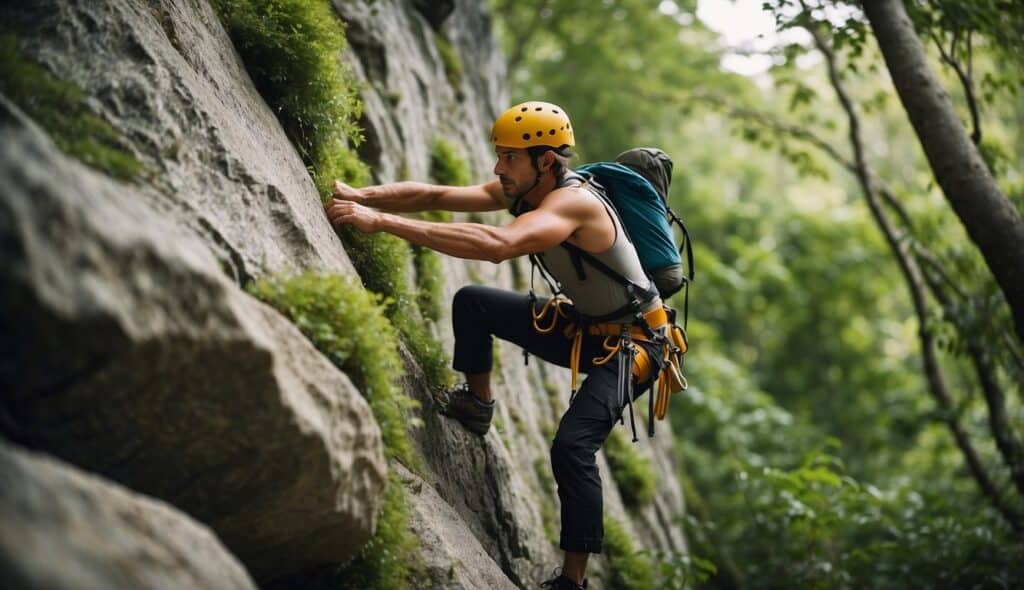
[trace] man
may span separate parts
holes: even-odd
[[[511,108],[496,119],[491,135],[496,155],[495,180],[478,186],[455,187],[406,182],[356,189],[336,181],[333,199],[327,204],[327,214],[334,226],[350,225],[364,232],[383,231],[446,254],[462,258],[498,262],[525,255],[535,255],[545,271],[558,281],[566,298],[547,299],[480,286],[463,287],[453,299],[454,368],[466,374],[467,383],[442,392],[438,399],[444,414],[461,422],[469,430],[481,436],[488,431],[494,408],[490,385],[492,335],[514,343],[548,362],[573,368],[573,396],[551,446],[551,461],[561,503],[561,548],[566,552],[561,575],[544,583],[547,587],[574,590],[586,587],[585,572],[589,553],[601,553],[603,536],[602,495],[596,453],[636,391],[641,393],[657,370],[661,351],[650,339],[667,323],[662,304],[614,210],[568,164],[575,141],[570,120],[561,107],[545,102],[527,102]],[[472,223],[434,223],[386,213],[429,210],[484,211],[507,209],[517,217],[509,224],[501,227]],[[575,391],[577,371],[589,374],[579,391]],[[627,279],[628,286],[604,273],[602,266]]]

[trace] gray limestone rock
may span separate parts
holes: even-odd
[[[132,187],[111,181],[62,156],[35,128],[26,128],[13,108],[3,100],[0,123],[5,140],[0,147],[0,321],[4,353],[0,363],[0,423],[4,435],[172,503],[213,528],[258,580],[326,561],[340,562],[356,552],[372,532],[386,473],[379,430],[365,401],[347,379],[278,313],[250,297],[225,278],[205,244],[150,210]]]
[[[136,494],[118,485],[87,474],[52,459],[0,443],[0,523],[0,587],[24,590],[159,590],[213,588],[224,590],[255,589],[253,582],[234,556],[227,551],[209,529],[162,502]]]
[[[152,170],[151,178],[140,189],[140,198],[201,236],[220,260],[225,271],[238,282],[269,273],[309,267],[351,274],[353,268],[323,213],[320,199],[304,165],[273,113],[256,90],[221,23],[206,0],[41,0],[28,3],[8,3],[0,8],[0,19],[21,38],[25,52],[60,77],[81,87],[98,113],[126,136],[138,158]]]
[[[485,181],[494,162],[488,134],[495,115],[508,106],[504,61],[491,30],[491,21],[485,8],[471,0],[458,0],[440,30],[435,30],[413,3],[400,0],[333,0],[334,6],[348,24],[348,40],[353,52],[345,58],[365,86],[362,96],[366,105],[364,123],[367,141],[359,152],[369,162],[377,181],[429,179],[429,154],[435,141],[440,137],[457,145],[465,157],[476,180]],[[441,36],[450,43],[464,73],[458,87],[453,87],[448,78],[436,36]]]
[[[474,590],[480,588],[496,590],[511,590],[516,588],[486,550],[452,506],[439,496],[436,490],[427,483],[400,465],[396,465],[400,478],[407,490],[411,509],[410,529],[420,539],[423,560],[429,581],[418,587],[457,590]]]

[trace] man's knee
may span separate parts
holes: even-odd
[[[486,293],[487,288],[479,285],[468,285],[460,288],[455,294],[452,302],[453,312],[461,312],[481,309],[481,303]]]
[[[479,308],[479,291],[477,286],[473,285],[469,285],[459,289],[454,296],[452,302],[452,314],[453,320],[467,318],[468,315],[473,313],[474,310]]]
[[[596,449],[592,450],[587,448],[577,437],[563,435],[559,433],[555,437],[551,444],[550,455],[553,469],[556,479],[564,472],[574,470],[591,463],[595,463]]]

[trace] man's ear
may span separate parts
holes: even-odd
[[[543,152],[538,160],[538,166],[541,172],[546,172],[550,170],[555,162],[555,158],[554,154],[551,150],[547,150]]]

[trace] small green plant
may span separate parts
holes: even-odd
[[[654,565],[648,555],[636,549],[634,544],[624,526],[614,518],[606,517],[604,521],[604,552],[608,562],[609,578],[607,587],[622,590],[649,590],[656,587],[654,580]]]
[[[350,72],[338,57],[347,47],[344,25],[328,0],[213,0],[213,4],[240,54],[256,87],[277,116],[307,165],[322,196],[328,195],[334,178],[356,183],[365,182],[369,172],[350,147],[360,144],[362,136],[357,123],[362,111],[357,86]]]
[[[0,92],[21,108],[49,134],[62,152],[115,178],[128,181],[136,179],[145,168],[125,146],[126,142],[120,133],[108,123],[91,112],[81,89],[74,85],[60,80],[41,67],[25,59],[20,51],[17,39],[12,33],[0,34]]]
[[[419,458],[415,456],[406,429],[409,414],[418,407],[417,402],[405,395],[397,383],[403,369],[397,350],[397,336],[394,328],[385,316],[379,297],[340,276],[306,273],[291,277],[263,279],[249,286],[250,293],[273,306],[292,321],[313,343],[318,349],[351,378],[367,399],[380,428],[388,456],[412,467],[419,467]]]
[[[655,471],[649,460],[640,455],[621,430],[616,429],[609,436],[604,448],[605,454],[613,477],[621,494],[624,503],[628,508],[636,509],[648,504],[653,500],[657,486],[657,480]]]
[[[408,497],[400,479],[392,471],[384,498],[376,532],[358,556],[344,566],[333,576],[339,589],[350,589],[401,590],[417,587],[417,582],[424,570],[418,539],[408,527],[409,514]]]

